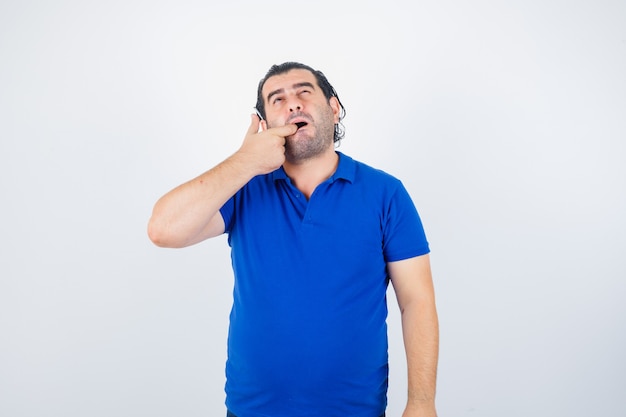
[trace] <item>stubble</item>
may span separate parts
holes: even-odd
[[[333,146],[334,140],[334,115],[330,106],[324,106],[319,108],[318,117],[314,125],[307,125],[308,129],[299,130],[293,135],[286,138],[285,147],[285,154],[286,160],[293,164],[301,163],[321,155],[327,152],[328,148]],[[311,128],[315,129],[310,133]]]

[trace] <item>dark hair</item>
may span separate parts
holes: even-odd
[[[334,96],[337,100],[340,107],[339,122],[335,124],[334,139],[335,143],[344,138],[345,134],[344,126],[341,122],[346,114],[345,109],[339,98],[337,93],[334,88],[329,82],[323,73],[308,66],[297,62],[286,62],[279,65],[273,65],[266,74],[264,78],[260,81],[258,86],[256,108],[264,120],[266,116],[262,90],[265,83],[270,77],[283,74],[295,69],[302,69],[310,71],[315,77],[319,86],[327,100]]]

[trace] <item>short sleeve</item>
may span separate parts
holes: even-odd
[[[429,246],[422,223],[421,219],[411,198],[404,186],[398,180],[398,185],[388,202],[386,208],[383,226],[383,252],[386,262],[397,261],[426,254],[430,252]]]
[[[225,224],[225,233],[229,233],[232,228],[233,221],[234,215],[235,199],[237,194],[233,195],[219,210]]]

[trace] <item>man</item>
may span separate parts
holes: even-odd
[[[335,151],[334,143],[343,134],[340,123],[345,111],[335,91],[322,73],[299,63],[290,62],[273,66],[259,84],[257,106],[261,118],[254,114],[244,140],[237,152],[207,172],[167,193],[156,203],[149,225],[149,236],[156,245],[164,247],[184,247],[227,232],[235,278],[234,301],[230,317],[226,387],[228,415],[240,417],[330,417],[334,416],[377,417],[385,414],[388,370],[385,290],[391,280],[399,302],[408,371],[408,399],[403,417],[436,417],[434,400],[438,349],[438,323],[428,254],[429,249],[417,211],[399,180]]]

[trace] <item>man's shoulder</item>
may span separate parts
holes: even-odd
[[[369,164],[353,158],[344,154],[340,154],[343,159],[344,157],[346,164],[354,166],[355,178],[357,180],[361,179],[369,182],[374,181],[387,185],[394,184],[400,184],[401,181],[398,178],[384,170],[373,166]]]

